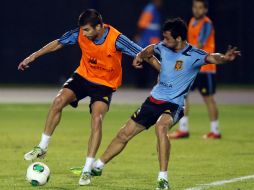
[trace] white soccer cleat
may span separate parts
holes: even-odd
[[[28,161],[32,161],[38,158],[43,159],[45,157],[47,150],[44,150],[39,147],[34,147],[33,150],[30,151],[24,155],[24,159]]]
[[[159,179],[157,182],[158,184],[156,189],[154,190],[159,190],[170,189],[170,187],[168,181],[164,179]]]
[[[88,185],[92,182],[91,181],[92,176],[90,172],[85,172],[83,173],[82,173],[80,178],[79,181],[79,185],[82,186]]]

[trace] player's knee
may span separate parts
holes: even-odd
[[[101,127],[101,126],[103,118],[102,114],[92,114],[92,123],[93,123],[92,127],[94,130],[102,128]]]
[[[92,114],[92,121],[96,123],[98,123],[102,122],[103,118],[102,114]]]
[[[56,97],[55,98],[53,102],[52,107],[52,108],[57,111],[63,110],[61,109],[64,107],[65,103],[64,98],[62,96],[58,96]]]
[[[166,135],[167,135],[168,129],[170,125],[170,123],[168,122],[161,122],[157,123],[155,127],[157,136]]]
[[[211,95],[207,96],[203,96],[204,101],[208,103],[213,103],[214,101],[214,97]]]

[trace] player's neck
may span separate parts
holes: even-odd
[[[175,52],[177,52],[181,51],[187,46],[187,42],[185,41],[183,41],[179,43],[175,48]]]
[[[96,40],[102,39],[101,38],[103,35],[105,31],[105,29],[104,25],[103,25],[99,33],[96,38]]]
[[[203,19],[206,15],[203,15],[197,18],[196,16],[195,19],[195,20],[199,20]]]

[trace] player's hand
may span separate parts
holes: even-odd
[[[30,56],[23,60],[18,66],[18,70],[24,71],[25,69],[29,68],[29,64],[35,60],[35,56],[34,55],[30,55]]]
[[[233,48],[230,46],[229,46],[227,51],[224,55],[224,58],[225,62],[229,62],[234,60],[237,56],[241,56],[241,52],[236,48],[238,47],[233,47]]]
[[[134,59],[132,64],[134,68],[138,69],[142,69],[143,68],[142,61],[143,63],[143,59],[140,58],[139,53]]]

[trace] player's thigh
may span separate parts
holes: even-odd
[[[76,96],[74,92],[70,89],[66,88],[62,88],[58,93],[54,100],[54,103],[59,104],[63,105],[61,106],[64,106],[68,105],[71,101],[72,102],[76,100]]]
[[[129,140],[138,134],[146,129],[145,127],[135,122],[134,120],[130,119],[129,119],[125,125],[120,129],[117,135],[120,138],[128,141]]]
[[[76,97],[76,99],[74,101],[70,102],[70,105],[74,108],[78,107],[78,103],[79,101],[89,95],[87,91],[89,90],[89,86],[91,83],[81,76],[79,74],[75,73],[64,83],[63,88],[66,89],[72,90]]]
[[[99,85],[90,89],[89,94],[90,98],[91,98],[89,106],[90,110],[90,112],[92,115],[97,114],[103,114],[103,117],[109,109],[110,106],[113,93],[113,89],[110,88],[102,85]]]
[[[161,130],[165,131],[164,130],[167,132],[170,127],[173,126],[174,121],[173,120],[172,116],[169,114],[163,113],[158,119],[155,126],[156,130],[156,131]]]
[[[91,109],[91,113],[92,117],[100,116],[100,117],[104,118],[104,117],[106,114],[109,108],[109,105],[106,103],[102,101],[95,101],[95,103],[94,101],[90,107]]]

